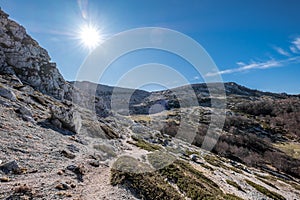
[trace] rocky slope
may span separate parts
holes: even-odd
[[[181,108],[178,104],[178,98],[189,98],[184,87],[173,89],[178,91],[177,96],[168,91],[151,93],[139,90],[135,91],[118,87],[115,102],[121,106],[123,97],[133,93],[129,105],[129,113],[110,111],[111,96],[114,88],[83,82],[76,84],[66,82],[44,49],[26,33],[24,28],[8,18],[7,14],[0,10],[0,142],[0,199],[185,199],[300,199],[299,170],[299,96],[293,96],[260,92],[231,83],[225,84],[227,94],[228,110],[224,129],[220,133],[220,138],[212,153],[199,148],[208,127],[212,110],[205,85],[201,84],[192,86],[198,98],[199,104]],[[192,145],[175,137],[182,115],[187,116],[188,124],[198,129]],[[153,105],[162,105],[156,110],[151,110]],[[186,133],[191,129],[185,128]]]

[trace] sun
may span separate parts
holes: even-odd
[[[96,48],[102,41],[103,43],[103,37],[100,31],[96,26],[90,25],[84,25],[86,26],[82,26],[79,33],[79,38],[83,46],[86,47],[91,50],[92,49]]]

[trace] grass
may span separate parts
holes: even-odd
[[[258,177],[256,177],[256,178],[267,185],[268,185],[276,189],[278,189],[274,184],[262,178]]]
[[[227,167],[226,165],[226,168],[237,173],[242,174],[243,174],[243,171],[241,169],[231,166]]]
[[[158,172],[146,173],[142,173],[145,168],[150,167],[140,163],[140,162],[135,159],[128,156],[124,156],[117,160],[113,167],[111,171],[111,184],[115,186],[116,185],[122,185],[130,189],[138,198],[149,199],[159,199],[166,200],[170,199],[179,200],[183,200],[180,194],[171,185],[167,184],[163,177],[158,174]]]
[[[226,182],[230,185],[236,188],[241,191],[244,191],[241,186],[237,183],[231,180],[228,180],[227,178]]]
[[[153,144],[151,144],[142,139],[136,137],[132,137],[132,138],[134,141],[135,142],[128,141],[128,143],[136,146],[140,148],[148,151],[152,151],[161,150],[162,148],[161,146]]]
[[[296,183],[292,182],[289,182],[290,185],[295,189],[299,191],[300,191],[300,185]]]
[[[226,168],[226,166],[218,159],[217,158],[217,157],[211,155],[208,155],[204,156],[204,159],[210,164],[214,166],[222,168]]]
[[[290,142],[292,143],[284,143],[276,144],[273,146],[279,149],[285,153],[289,156],[296,159],[300,159],[300,144],[298,143],[294,143]]]
[[[177,161],[170,165],[160,170],[160,174],[171,182],[176,184],[181,192],[184,193],[188,197],[192,199],[210,199],[219,198],[223,195],[221,190],[219,189],[218,185],[205,176],[200,172],[194,168],[189,164],[185,162],[177,160]]]
[[[188,156],[193,155],[191,154],[199,155],[199,151],[193,151],[187,150],[186,149],[185,154]]]
[[[266,184],[270,185],[271,187],[271,184],[272,184],[272,188],[273,187],[277,189],[276,186],[273,185],[275,184],[270,183],[268,184],[269,183],[265,180],[268,180],[276,182],[278,180],[279,180],[285,183],[290,185],[296,190],[300,191],[300,184],[296,183],[292,181],[290,181],[280,178],[276,178],[272,176],[264,176],[257,174],[255,174],[259,180],[260,180]]]
[[[258,191],[267,196],[268,197],[269,197],[275,200],[286,200],[284,199],[286,198],[281,195],[275,192],[271,191],[266,188],[251,181],[247,179],[245,179],[246,182]]]
[[[130,117],[136,122],[141,123],[149,123],[151,121],[151,117],[148,116],[150,115],[135,115],[133,116]]]
[[[242,170],[239,169],[235,167],[229,166],[224,165],[219,158],[216,157],[211,155],[206,155],[204,158],[208,163],[216,167],[217,167],[233,171],[240,174],[243,174]]]
[[[134,158],[126,157],[128,158],[118,161],[114,168],[112,168],[111,175],[111,185],[122,185],[129,189],[139,198],[152,200],[153,199],[159,199],[168,200],[166,199],[182,200],[187,197],[193,200],[203,199],[236,200],[241,200],[241,198],[231,194],[225,194],[220,190],[219,186],[187,162],[179,160],[175,161],[169,165],[150,173],[133,173],[136,172],[142,172],[142,168],[146,167]],[[153,153],[148,158],[150,161],[152,156],[157,160],[160,155]],[[127,173],[124,169],[130,170]],[[172,185],[178,186],[176,188]]]
[[[242,198],[238,197],[233,194],[226,194],[224,197],[224,199],[229,200],[244,200]]]
[[[211,171],[214,171],[214,169],[208,165],[204,164],[201,164],[201,166]]]

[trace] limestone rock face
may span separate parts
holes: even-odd
[[[40,47],[38,43],[27,34],[25,28],[13,21],[9,19],[7,14],[0,10],[0,74],[5,75],[5,74],[17,76],[22,82],[29,85],[45,94],[50,95],[58,99],[63,99],[65,98],[70,99],[70,86],[64,79],[56,67],[56,64],[52,62],[47,52],[44,48]]]
[[[0,85],[0,96],[1,96],[10,100],[14,101],[16,100],[16,96],[13,91],[10,90]]]
[[[50,108],[51,112],[52,124],[56,126],[58,127],[56,128],[60,128],[62,127],[75,133],[79,133],[82,125],[82,121],[79,112],[78,112],[72,108],[67,108],[55,106],[53,106]]]

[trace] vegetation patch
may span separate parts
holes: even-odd
[[[214,171],[214,169],[208,165],[204,164],[201,164],[201,166],[211,171]]]
[[[282,143],[278,144],[275,144],[274,146],[279,149],[285,153],[289,156],[296,159],[300,159],[300,144],[298,143]]]
[[[278,178],[276,178],[272,176],[264,176],[257,174],[255,174],[259,180],[260,180],[266,184],[268,183],[266,183],[267,181],[265,180],[268,180],[276,182],[278,180],[279,180],[285,183],[290,185],[295,189],[300,191],[300,184],[296,183],[297,182],[290,181],[280,178],[276,177]],[[273,185],[275,188],[277,187]]]
[[[226,194],[224,197],[224,199],[229,200],[243,200],[243,199],[233,194]]]
[[[118,162],[117,166],[113,167],[111,174],[111,185],[122,185],[131,190],[139,198],[152,200],[153,199],[173,199],[178,200],[184,199],[187,197],[193,200],[204,199],[216,199],[240,200],[242,199],[231,194],[225,194],[220,190],[219,186],[200,172],[187,162],[179,160],[177,160],[171,164],[157,171],[144,173],[132,173],[135,172],[142,172],[142,168],[146,167],[139,163],[139,161],[133,158],[127,158]],[[157,154],[153,153],[147,159],[159,158]],[[123,170],[126,168],[129,171]],[[130,170],[137,170],[131,172]],[[176,188],[172,185],[178,186]]]
[[[131,190],[133,194],[135,194],[138,198],[149,199],[158,199],[167,200],[171,199],[178,200],[183,200],[182,196],[177,192],[175,188],[168,184],[164,179],[158,172],[146,173],[142,173],[145,169],[145,168],[149,167],[135,159],[127,156],[125,156],[117,160],[113,167],[111,171],[111,184],[115,186],[116,185],[122,185]]]
[[[142,139],[136,137],[132,137],[132,138],[134,141],[135,142],[128,141],[128,143],[136,146],[140,148],[148,151],[152,151],[161,150],[162,148],[163,147],[153,144],[151,144]]]
[[[199,152],[197,151],[186,150],[185,153],[188,157],[189,156],[193,154],[198,155],[199,155]]]
[[[243,174],[243,171],[241,169],[231,166],[227,167],[226,168],[239,174]]]
[[[247,179],[245,179],[246,182],[260,192],[268,197],[269,197],[275,200],[286,200],[284,199],[286,198],[281,195],[275,192],[271,191],[266,188],[251,181]]]
[[[268,185],[276,189],[278,189],[274,184],[262,178],[258,177],[257,178],[257,179],[266,184],[267,185]]]
[[[234,181],[230,180],[227,179],[226,182],[230,185],[236,188],[241,191],[244,191],[240,185]]]
[[[204,156],[204,159],[210,164],[217,167],[224,168],[226,169],[227,167],[216,157],[211,155],[208,155]]]
[[[218,185],[209,179],[200,172],[194,168],[189,164],[185,162],[177,160],[177,161],[170,165],[160,170],[160,174],[165,177],[171,182],[177,185],[179,189],[182,193],[186,194],[186,196],[192,199],[211,199],[219,197],[220,199],[223,194],[221,190],[219,189]]]

